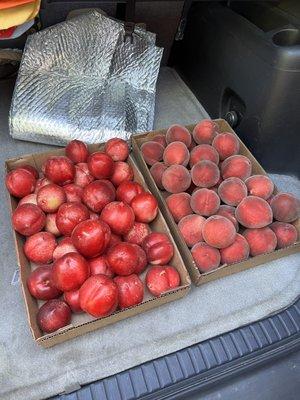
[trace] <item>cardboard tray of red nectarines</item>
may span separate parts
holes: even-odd
[[[296,253],[300,251],[300,219],[296,220],[293,224],[296,228],[298,232],[298,241],[294,244],[288,247],[276,250],[267,254],[263,254],[249,258],[244,261],[229,265],[225,264],[221,265],[216,269],[204,273],[199,271],[192,257],[190,249],[188,248],[181,235],[171,213],[168,208],[165,199],[165,192],[160,190],[157,186],[142,155],[140,149],[142,144],[150,140],[157,135],[166,135],[167,129],[163,130],[154,131],[143,134],[135,135],[132,139],[133,153],[139,167],[152,193],[156,196],[163,214],[168,224],[193,281],[194,284],[199,285],[229,275],[257,266],[288,255]],[[244,144],[238,137],[227,122],[222,119],[213,120],[218,126],[220,132],[230,132],[236,135],[240,143],[240,149],[239,154],[243,155],[249,158],[252,164],[252,174],[263,175],[267,175],[266,172]],[[190,125],[185,127],[192,133],[195,125]],[[275,186],[274,193],[275,195],[278,191]]]
[[[155,298],[148,293],[145,293],[144,301],[139,305],[116,312],[106,317],[97,319],[85,314],[81,314],[76,316],[72,316],[71,324],[50,334],[44,334],[40,329],[36,320],[39,305],[37,300],[32,297],[27,287],[27,279],[34,266],[32,266],[26,257],[23,250],[24,238],[15,231],[13,231],[23,293],[30,327],[33,337],[36,342],[44,347],[49,347],[83,334],[100,328],[157,307],[161,305],[183,297],[188,293],[191,283],[190,277],[170,230],[160,210],[157,216],[150,224],[152,230],[167,233],[174,245],[174,255],[169,264],[173,266],[178,270],[181,280],[180,286],[174,290],[165,293],[159,297]],[[14,159],[10,159],[5,162],[5,166],[7,172],[23,165],[33,165],[39,172],[44,161],[50,156],[64,155],[64,149],[60,149],[47,152],[27,155]],[[133,167],[134,173],[134,180],[141,184],[146,190],[148,187],[143,177],[131,155],[128,157],[128,163]],[[11,212],[13,212],[17,206],[17,200],[10,194],[9,201]],[[92,145],[88,147],[91,152],[100,150],[104,145]]]

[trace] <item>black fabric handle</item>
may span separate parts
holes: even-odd
[[[134,0],[127,0],[126,3],[126,9],[125,18],[125,22],[135,22],[135,5],[136,1]]]
[[[175,38],[176,41],[179,41],[183,39],[185,27],[186,27],[187,18],[189,10],[193,2],[193,0],[185,0],[183,6],[181,18],[179,24]]]
[[[127,0],[126,5],[125,21],[124,26],[125,31],[124,40],[129,37],[132,43],[133,38],[132,35],[134,31],[135,23],[135,0]]]

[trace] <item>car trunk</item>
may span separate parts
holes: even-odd
[[[220,389],[234,378],[265,365],[260,380],[261,384],[250,398],[258,398],[262,392],[270,365],[277,365],[277,359],[299,351],[300,336],[299,269],[299,253],[192,289],[190,295],[169,305],[88,334],[51,349],[41,349],[32,341],[24,310],[14,252],[6,195],[2,190],[0,213],[4,231],[2,250],[3,272],[0,284],[4,306],[1,313],[0,368],[3,368],[3,399],[29,398],[42,399],[51,396],[57,400],[92,399],[147,399],[188,398],[194,394],[198,399],[208,389]],[[300,186],[298,109],[300,92],[295,90],[300,80],[300,48],[299,35],[300,19],[295,2],[258,2],[195,2],[188,4],[181,1],[143,1],[136,4],[135,22],[146,23],[147,29],[156,33],[158,45],[165,48],[157,85],[154,129],[163,129],[174,123],[189,125],[206,118],[225,118],[281,189],[300,195]],[[51,146],[12,139],[9,134],[8,117],[16,77],[10,69],[9,75],[0,80],[0,121],[1,161],[25,154],[50,150]],[[64,20],[70,11],[83,8],[100,8],[113,18],[125,19],[125,2],[91,2],[48,0],[41,3],[40,24],[42,29]],[[270,382],[272,397],[295,399],[298,387],[292,370],[288,372],[278,369],[277,380],[282,379],[280,387]],[[26,36],[10,41],[0,41],[0,48],[23,48]],[[231,392],[231,398],[240,398],[244,387],[238,386],[242,380],[236,381],[237,397]],[[293,357],[293,363],[300,359]]]

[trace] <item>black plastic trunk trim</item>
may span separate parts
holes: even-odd
[[[146,400],[161,399],[179,399],[201,389],[207,389],[212,385],[233,377],[253,368],[269,362],[300,348],[300,298],[295,303],[286,309],[256,322],[194,345],[163,357],[145,363],[141,365],[82,387],[74,393],[52,397],[53,400],[128,400],[141,399]]]

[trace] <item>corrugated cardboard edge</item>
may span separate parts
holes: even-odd
[[[161,305],[184,297],[190,289],[191,284],[191,280],[175,241],[167,224],[160,210],[159,210],[157,218],[150,224],[155,230],[159,230],[168,234],[174,246],[174,255],[170,263],[177,268],[181,278],[181,286],[171,291],[164,293],[161,297],[149,299],[138,305],[115,313],[106,317],[87,321],[79,325],[69,325],[53,333],[44,335],[38,326],[36,320],[36,316],[38,309],[37,301],[32,297],[28,290],[26,282],[31,271],[31,267],[23,251],[24,238],[13,230],[13,234],[20,273],[22,290],[24,298],[28,320],[33,337],[37,343],[47,348],[70,339],[98,329],[108,325],[155,308]],[[64,155],[64,148],[36,154],[30,154],[5,161],[5,168],[7,172],[19,166],[30,164],[40,170],[42,164],[49,156],[58,155]],[[148,187],[131,154],[128,161],[133,167],[135,178],[148,191]],[[9,195],[9,205],[11,214],[17,206],[17,200],[13,197]],[[91,152],[102,149],[104,145],[90,145],[89,148]]]
[[[144,177],[153,194],[157,197],[160,207],[176,241],[194,284],[198,285],[248,269],[274,260],[286,256],[300,252],[300,243],[299,241],[293,245],[283,249],[275,250],[274,252],[260,255],[241,262],[229,265],[223,265],[216,269],[205,273],[201,273],[196,266],[191,254],[190,250],[185,243],[171,214],[167,206],[163,192],[157,186],[151,175],[148,167],[144,160],[140,150],[141,144],[158,134],[162,135],[166,134],[167,129],[148,132],[132,136],[133,154]],[[252,174],[268,175],[266,172],[249,150],[226,121],[222,119],[217,119],[216,122],[221,132],[231,132],[238,138],[240,145],[240,154],[247,156],[251,160],[252,166]],[[300,238],[300,218],[294,224],[298,231],[298,241]],[[191,133],[194,130],[195,124],[186,126]],[[278,188],[275,188],[275,194]]]

